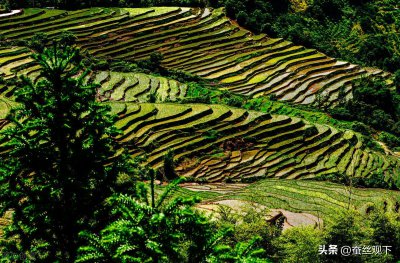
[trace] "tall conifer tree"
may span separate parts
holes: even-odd
[[[12,225],[5,231],[7,242],[2,244],[0,254],[15,255],[36,255],[36,262],[74,262],[78,245],[78,233],[83,230],[96,230],[102,227],[102,217],[107,215],[103,205],[104,200],[113,193],[117,176],[121,173],[129,173],[131,160],[114,140],[119,131],[114,127],[115,118],[110,114],[110,107],[95,100],[97,84],[86,83],[85,78],[89,72],[84,71],[79,50],[69,47],[58,48],[55,44],[53,48],[45,49],[43,53],[32,55],[41,68],[41,77],[34,81],[23,76],[17,89],[16,100],[20,106],[12,110],[8,117],[10,125],[2,134],[6,140],[6,152],[0,157],[0,214],[12,210],[13,214]],[[9,261],[19,261],[20,256]]]

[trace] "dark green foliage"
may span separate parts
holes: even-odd
[[[289,263],[292,262],[313,262],[317,263],[326,262],[384,262],[395,262],[399,259],[400,225],[400,219],[396,211],[392,211],[384,207],[373,206],[369,206],[366,213],[353,210],[352,209],[336,211],[334,220],[330,222],[324,222],[324,228],[321,230],[310,227],[297,227],[287,230],[278,238],[272,241],[279,251],[276,255],[277,262]],[[365,253],[359,255],[343,256],[339,249],[343,246],[356,247],[371,246],[390,246],[390,250],[386,255],[384,247],[381,254],[373,253],[369,254]],[[328,253],[320,255],[318,252],[320,246],[324,246],[327,251],[330,245],[338,245],[338,251],[337,256]]]
[[[85,64],[92,65],[93,70],[109,70],[110,68],[110,66],[107,60],[97,60],[97,59],[94,61],[85,61]],[[123,71],[121,70],[121,72],[125,72]]]
[[[153,194],[148,193],[150,189],[143,184],[137,185],[137,198],[124,195],[117,195],[109,199],[109,203],[113,210],[116,220],[101,231],[99,236],[86,232],[82,232],[80,236],[89,241],[86,246],[80,248],[80,255],[77,262],[174,262],[182,261],[185,257],[191,254],[185,255],[183,250],[186,245],[186,252],[193,253],[196,246],[206,245],[207,223],[206,219],[190,207],[199,200],[192,198],[188,199],[178,198],[173,200],[169,200],[170,191],[176,187],[177,182],[169,186],[167,190],[159,196],[156,201]],[[195,239],[197,242],[190,242]]]
[[[173,151],[169,150],[165,155],[164,158],[163,167],[163,171],[164,175],[167,180],[172,180],[177,178],[177,173],[176,175],[175,169],[174,156]]]
[[[392,134],[385,132],[381,132],[379,135],[379,139],[387,144],[390,148],[400,147],[400,140],[399,136],[395,136]]]
[[[316,180],[329,181],[342,184],[349,186],[357,187],[380,188],[398,190],[400,189],[400,181],[392,176],[385,175],[383,172],[375,172],[365,177],[350,177],[344,174],[336,173],[329,174],[322,176],[316,178]]]
[[[389,147],[395,147],[400,145],[396,145],[400,140],[397,136],[400,136],[400,126],[399,122],[400,118],[399,95],[382,80],[369,77],[365,77],[353,82],[354,84],[353,99],[346,101],[342,101],[336,108],[329,110],[332,116],[339,119],[351,121],[357,121],[352,124],[353,129],[367,136],[371,134],[371,130],[367,125],[375,129],[384,131],[394,134],[392,135],[385,134],[381,139],[381,140],[388,143]]]
[[[378,152],[385,153],[384,150],[380,144],[376,141],[369,135],[364,135],[362,138],[364,146],[368,148],[374,150]]]
[[[0,47],[5,46],[6,42],[5,44],[6,40],[5,42],[5,36],[4,35],[0,33]]]
[[[203,83],[205,80],[200,77],[199,76],[190,74],[185,71],[170,69],[165,69],[163,73],[164,73],[164,76],[171,78],[183,83],[186,82],[192,82]]]
[[[185,98],[180,102],[187,103],[193,102],[197,103],[216,104],[222,104],[234,107],[243,107],[246,101],[245,97],[240,95],[234,94],[228,91],[220,90],[213,88],[206,84],[203,85],[195,82],[189,82],[188,85],[188,90]]]
[[[345,106],[351,111],[363,111],[359,114],[361,118],[372,115],[381,116],[385,116],[386,118],[379,120],[371,120],[366,122],[372,122],[372,125],[382,129],[393,120],[397,119],[392,93],[388,86],[382,81],[368,78],[365,78],[358,81],[354,84],[355,86],[353,93],[353,99]],[[386,123],[380,123],[377,121],[386,121]]]
[[[313,226],[300,226],[298,227],[290,228],[283,232],[279,237],[272,240],[274,246],[276,250],[276,252],[274,256],[275,262],[289,263],[294,262],[302,262],[306,263],[310,262],[317,263],[321,262],[322,256],[318,252],[319,246],[325,243],[323,239],[323,233],[320,229]]]
[[[272,101],[277,101],[278,99],[277,100],[277,95],[275,94],[273,94],[269,96],[269,99]]]
[[[214,141],[218,139],[220,135],[218,130],[214,130],[210,129],[212,130],[207,130],[205,133],[204,137],[210,140]]]
[[[26,42],[27,46],[37,52],[41,53],[45,49],[46,45],[49,41],[49,38],[47,34],[46,33],[38,32],[40,33],[36,33],[32,36],[33,37]]]
[[[377,208],[372,208],[376,210],[369,214],[369,218],[370,224],[373,229],[372,239],[378,244],[388,244],[391,248],[391,254],[395,260],[400,258],[400,244],[399,227],[395,222],[399,220],[398,215],[394,215],[389,213],[386,213]]]
[[[267,30],[275,15],[288,10],[289,1],[271,1],[249,0],[242,1],[226,0],[223,5],[225,6],[227,15],[232,18],[237,20],[239,24],[252,30],[256,32],[262,32],[265,30]]]
[[[159,73],[163,71],[164,70],[161,66],[161,62],[163,58],[163,56],[161,53],[157,52],[153,52],[152,54],[151,52],[149,59],[138,61],[138,63],[139,67],[149,71],[150,72],[155,73]]]
[[[157,93],[155,92],[151,92],[150,94],[149,92],[149,97],[148,102],[153,103],[155,103],[157,100]]]
[[[307,11],[308,12],[309,12],[311,16],[316,18],[320,20],[324,20],[328,17],[329,18],[337,19],[341,17],[342,13],[342,9],[344,8],[346,4],[346,0],[314,0],[313,3]]]
[[[366,136],[370,136],[371,135],[371,131],[369,127],[363,123],[362,122],[354,121],[352,124],[352,128],[353,130],[362,134]]]
[[[105,67],[107,66],[102,64],[105,63],[107,64],[109,69],[113,71],[124,72],[136,72],[140,71],[138,65],[135,63],[128,62],[124,61],[112,61],[112,62],[103,60],[105,61],[101,61],[99,65],[97,65],[97,69],[99,67]]]
[[[353,113],[351,113],[348,109],[344,107],[339,106],[334,108],[329,109],[329,112],[332,116],[333,117],[337,119],[342,120],[350,121],[354,119]],[[344,103],[340,105],[345,105]]]
[[[266,220],[265,216],[269,214],[269,211],[265,207],[259,206],[255,203],[251,202],[245,202],[240,208],[234,209],[227,206],[221,205],[218,208],[218,215],[219,217],[218,224],[220,228],[233,228],[233,235],[227,238],[227,244],[234,246],[239,243],[255,242],[256,247],[263,248],[259,252],[261,257],[272,256],[276,251],[271,241],[281,236],[284,217],[270,222]]]
[[[357,220],[356,214],[350,211],[348,212],[343,212],[340,214],[329,228],[328,233],[325,239],[325,244],[333,244],[339,247],[346,246],[352,246],[358,244],[362,244],[362,242],[366,237],[366,232],[361,229],[362,227]],[[338,253],[337,255],[333,255],[329,257],[329,262],[361,262],[361,259],[356,257],[347,257]]]
[[[273,262],[268,259],[264,257],[265,253],[264,249],[260,248],[256,249],[261,238],[257,236],[252,238],[249,242],[239,242],[234,245],[233,249],[227,245],[221,245],[216,248],[216,255],[211,255],[207,260],[207,262],[214,263],[218,263],[222,262],[229,263],[241,262],[262,263],[266,263]]]
[[[6,240],[2,244],[0,253],[34,253],[38,255],[37,260],[43,262],[73,262],[78,248],[78,233],[83,230],[95,230],[102,226],[102,222],[108,213],[102,202],[113,193],[117,176],[123,173],[130,174],[132,162],[113,138],[120,133],[113,125],[116,117],[110,116],[110,107],[95,100],[97,84],[83,84],[88,72],[82,72],[79,50],[68,47],[57,48],[55,44],[53,49],[45,49],[43,53],[33,55],[34,59],[41,67],[41,77],[33,83],[29,78],[22,77],[15,95],[19,106],[11,111],[7,118],[13,125],[0,134],[7,139],[6,146],[8,151],[2,154],[0,162],[0,214],[13,209],[13,222],[6,230]]]
[[[318,134],[319,133],[318,129],[314,126],[310,127],[304,130],[304,136],[303,134],[304,138],[306,138],[311,137]]]
[[[400,69],[398,70],[394,73],[394,85],[396,86],[396,90],[399,95],[400,93]]]
[[[157,196],[148,186],[142,183],[138,184],[135,197],[119,194],[110,198],[108,202],[113,209],[115,220],[97,234],[84,231],[79,235],[86,240],[86,244],[79,249],[79,257],[77,262],[181,262],[243,262],[244,258],[256,262],[259,251],[254,243],[240,243],[233,247],[224,244],[224,240],[231,231],[225,229],[219,230],[202,214],[192,206],[200,200],[195,197],[187,198],[171,198],[172,194],[182,180],[176,180]]]
[[[246,12],[242,11],[238,11],[240,12],[237,15],[237,21],[239,24],[243,24],[246,25],[248,23],[249,19],[249,18]]]
[[[58,42],[60,46],[64,47],[65,46],[72,46],[76,43],[77,39],[77,38],[72,32],[68,31],[62,31],[60,36],[59,38],[59,42]]]

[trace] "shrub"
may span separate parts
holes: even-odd
[[[394,73],[394,85],[396,86],[396,90],[399,95],[400,93],[400,69],[398,70]]]
[[[277,255],[279,262],[287,263],[298,262],[308,263],[309,262],[313,262],[315,263],[322,262],[322,259],[318,252],[319,246],[325,244],[323,237],[323,231],[317,229],[312,226],[295,227],[287,230],[278,238],[273,241],[274,246],[276,247]]]
[[[366,136],[369,136],[371,134],[371,130],[368,126],[361,122],[356,121],[354,122],[353,122],[351,127],[352,127],[353,130],[358,132]]]
[[[151,92],[149,95],[148,102],[153,103],[155,103],[157,100],[157,92]]]
[[[44,32],[40,32],[34,34],[31,39],[29,39],[27,43],[28,47],[29,47],[37,52],[43,52],[44,49],[46,45],[49,41],[50,40],[47,34],[43,33]]]
[[[363,143],[366,147],[379,152],[384,153],[384,150],[381,145],[374,140],[371,136],[364,136],[362,137]]]
[[[204,137],[213,141],[217,140],[218,139],[220,135],[218,130],[216,130],[210,129],[212,130],[207,130],[205,133]]]
[[[282,231],[283,221],[282,217],[276,221],[270,222],[266,220],[266,216],[269,214],[269,210],[252,202],[248,202],[235,209],[224,205],[219,205],[217,212],[218,219],[217,224],[219,228],[231,228],[234,234],[227,239],[227,243],[233,245],[242,242],[246,243],[252,240],[254,237],[259,236],[256,244],[265,251],[264,257],[268,255],[273,255],[275,252],[275,248],[272,241],[281,235]]]
[[[139,68],[137,64],[135,63],[128,62],[124,61],[115,61],[111,62],[110,66],[109,66],[111,70],[115,71],[124,72],[134,72],[138,71]]]
[[[103,59],[97,59],[92,62],[88,61],[87,60],[86,64],[91,65],[94,70],[108,70],[110,69],[110,65],[108,61]]]
[[[381,132],[379,135],[379,140],[380,140],[388,145],[387,146],[391,148],[398,147],[400,146],[400,138],[396,136],[386,132]]]
[[[163,170],[165,178],[169,180],[172,180],[177,178],[177,175],[175,171],[174,155],[172,150],[168,150],[168,151],[164,156]]]
[[[59,39],[59,44],[62,46],[71,46],[75,44],[76,43],[77,37],[70,31],[62,31],[60,36]]]

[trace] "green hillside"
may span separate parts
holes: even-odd
[[[278,262],[345,262],[342,258],[324,258],[316,253],[317,246],[325,244],[352,245],[400,245],[400,75],[388,72],[387,63],[369,63],[360,57],[372,55],[376,50],[359,55],[369,37],[389,36],[394,53],[398,20],[382,22],[397,12],[392,2],[388,11],[380,6],[369,32],[356,18],[347,38],[341,17],[351,17],[353,1],[332,0],[253,1],[236,2],[232,1],[186,1],[191,7],[151,7],[155,1],[140,0],[140,8],[132,8],[131,0],[117,2],[120,7],[97,7],[73,10],[56,9],[68,2],[54,1],[55,8],[26,8],[10,12],[15,3],[0,0],[0,193],[0,260],[5,250],[9,262],[21,262],[20,255],[41,258],[43,262],[125,262],[192,262],[197,263]],[[321,25],[329,25],[324,34],[334,33],[338,40],[332,48],[316,50],[314,35],[298,40],[296,33],[309,20],[311,31],[317,29],[314,20],[319,7],[330,17],[321,20]],[[351,257],[356,262],[393,262],[400,258],[400,247],[392,253],[370,259]],[[324,8],[341,3],[342,16],[336,16]],[[295,258],[282,255],[294,248],[301,250]],[[76,7],[102,3],[95,0],[86,3],[70,2]],[[326,55],[333,55],[353,54],[347,61]],[[45,7],[52,3],[44,1],[25,5]],[[301,233],[293,239],[290,230],[293,226]],[[289,245],[285,252],[278,251],[281,246]],[[228,210],[230,206],[238,208],[238,213]],[[277,33],[280,26],[288,30]],[[200,211],[211,214],[207,219]],[[191,259],[197,252],[204,255]],[[320,42],[324,47],[330,38]]]
[[[8,40],[21,44],[35,32],[46,32],[49,36],[58,37],[64,29],[73,32],[78,38],[78,46],[97,58],[119,59],[136,61],[147,58],[153,52],[159,52],[163,55],[162,66],[171,69],[181,70],[199,76],[216,84],[222,89],[249,96],[275,95],[279,100],[310,104],[316,101],[317,96],[325,98],[332,105],[343,88],[351,96],[351,81],[366,74],[379,75],[388,79],[389,74],[377,69],[364,68],[330,58],[319,52],[305,48],[283,40],[270,38],[265,35],[255,35],[237,26],[223,15],[222,9],[171,8],[115,9],[93,9],[68,12],[56,10],[29,9],[22,15],[7,19],[1,26],[3,36]],[[124,106],[118,104],[117,111],[122,119],[116,123],[126,132],[119,141],[133,146],[132,155],[147,154],[149,163],[157,167],[162,163],[164,154],[171,149],[174,153],[180,175],[209,181],[244,180],[268,177],[297,178],[308,178],[335,173],[361,177],[377,175],[397,180],[400,167],[398,158],[368,149],[361,136],[351,131],[315,124],[299,119],[283,116],[276,116],[215,105],[131,104]],[[183,100],[186,96],[187,85],[167,78],[136,73],[121,73],[106,71],[99,71],[91,74],[88,79],[101,84],[97,97],[102,101],[135,102],[157,102]],[[25,74],[32,78],[37,78],[39,67],[33,64],[28,48],[8,47],[0,50],[0,69],[6,82],[1,89],[2,95],[10,99],[15,91],[11,81],[16,75]],[[22,16],[30,16],[21,22]]]
[[[348,130],[343,131],[324,125],[310,124],[300,119],[277,115],[272,115],[218,105],[187,104],[149,104],[126,104],[118,105],[120,120],[115,124],[125,132],[118,140],[132,147],[132,155],[147,155],[149,163],[156,167],[162,165],[163,159],[168,150],[173,150],[178,174],[188,177],[210,181],[227,181],[253,180],[258,178],[273,177],[293,179],[308,178],[334,173],[345,174],[352,177],[369,177],[374,175],[397,179],[400,172],[400,159],[370,150],[364,144],[360,135]]]
[[[47,10],[40,12],[29,11],[29,18],[22,23],[11,18],[6,20],[0,27],[3,37],[10,41],[15,39],[17,43],[29,38],[35,33],[44,32],[52,37],[57,37],[64,29],[73,32],[78,38],[78,45],[98,58],[129,61],[135,61],[148,58],[152,52],[159,52],[163,55],[162,66],[170,69],[181,70],[204,78],[226,90],[245,95],[254,96],[275,95],[280,100],[301,104],[314,104],[318,98],[318,104],[334,105],[341,91],[351,98],[352,80],[365,75],[375,75],[387,79],[390,75],[378,69],[361,67],[329,57],[315,50],[306,48],[281,39],[276,39],[263,35],[256,35],[238,26],[224,16],[222,9],[176,8],[145,8],[133,11],[129,9],[95,9],[67,12],[56,10]],[[1,70],[7,79],[16,73],[23,72],[31,73],[35,71],[35,66],[29,67],[29,51],[16,49],[2,49],[1,54]],[[18,30],[13,29],[18,24]]]

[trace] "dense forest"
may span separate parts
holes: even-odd
[[[193,262],[197,263],[282,262],[397,262],[400,258],[400,91],[400,4],[394,0],[280,0],[109,0],[70,0],[26,1],[0,0],[0,15],[19,8],[24,11],[0,19],[0,262]],[[340,249],[333,253],[334,248],[349,247],[358,248],[364,252],[343,255]],[[385,251],[366,252],[365,247],[391,248]]]

